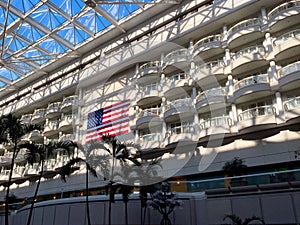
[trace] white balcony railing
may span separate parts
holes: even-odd
[[[281,12],[284,11],[289,8],[297,7],[299,6],[300,8],[300,2],[299,0],[295,0],[293,1],[289,1],[282,4],[278,6],[268,13],[268,16],[269,20],[276,16],[277,15]]]
[[[264,47],[261,45],[256,45],[258,46],[253,46],[243,49],[239,51],[233,55],[233,60],[235,60],[241,57],[246,55],[260,53],[264,53],[265,51]]]
[[[188,108],[192,106],[193,106],[193,102],[192,102],[191,98],[187,98],[183,99],[178,99],[169,103],[169,104],[165,106],[165,111],[166,111],[173,108],[177,108],[188,107]]]
[[[140,66],[138,70],[140,73],[145,71],[152,70],[159,70],[160,66],[160,62],[156,61],[152,61],[154,62],[148,62]]]
[[[137,118],[139,118],[147,116],[159,116],[161,112],[161,109],[159,108],[152,108],[148,109],[145,109],[138,113]]]
[[[279,77],[283,77],[294,72],[299,71],[300,71],[300,61],[297,61],[297,62],[290,64],[278,70],[278,75]]]
[[[42,108],[43,109],[38,109],[34,110],[34,113],[32,115],[32,120],[40,118],[45,116],[46,109]]]
[[[22,123],[26,124],[30,123],[32,118],[32,114],[24,114],[26,115],[22,115],[21,120]]]
[[[230,126],[232,125],[232,121],[230,117],[228,116],[221,116],[219,117],[209,118],[201,122],[200,123],[200,127],[201,129],[205,129],[213,127],[225,127]]]
[[[227,92],[227,88],[223,87],[217,87],[219,88],[214,88],[201,92],[198,96],[197,94],[196,101],[198,102],[204,100],[208,98],[211,98],[217,96],[226,96]]]
[[[180,80],[184,80],[189,78],[189,75],[186,73],[179,73],[174,75],[173,75],[169,77],[167,77],[168,80],[173,83]]]
[[[223,68],[225,65],[224,61],[219,59],[220,60],[217,60],[209,62],[196,66],[196,72],[207,71],[207,70],[211,70],[215,68]]]
[[[296,108],[299,108],[300,106],[300,96],[297,97],[289,100],[284,103],[284,109],[287,111],[292,110]]]
[[[174,135],[185,133],[194,133],[195,129],[194,125],[190,124],[182,124],[181,126],[177,126],[173,127],[170,128],[170,134],[171,136]]]
[[[273,41],[273,45],[276,46],[280,45],[281,43],[289,40],[294,38],[298,38],[299,40],[300,36],[300,29],[296,29],[298,30],[294,30],[284,34],[280,36]]]
[[[63,100],[60,107],[62,108],[60,109],[62,109],[69,106],[76,105],[78,100],[78,96],[76,95],[72,96],[69,96],[63,99]]]
[[[173,60],[177,58],[187,57],[189,55],[188,50],[189,49],[178,49],[180,50],[176,50],[166,55],[164,61],[167,62]]]
[[[262,75],[257,75],[245,78],[237,82],[234,86],[234,90],[238,90],[244,87],[257,84],[265,83],[269,83],[269,79],[268,74],[260,74]]]
[[[194,45],[194,49],[197,48],[198,48],[209,43],[218,42],[220,42],[222,39],[222,35],[218,34],[217,35],[213,35],[206,37],[202,39],[195,43],[197,44]]]
[[[260,19],[256,18],[252,18],[252,19],[245,20],[240,22],[236,24],[228,30],[228,35],[230,35],[236,33],[237,31],[245,29],[252,26],[259,25],[261,24]]]
[[[55,103],[50,103],[47,108],[47,114],[49,112],[53,112],[54,111],[55,112],[60,110],[61,102],[53,102]]]
[[[147,142],[157,142],[161,141],[161,134],[157,133],[150,133],[152,134],[147,134],[140,136],[140,141],[144,143]]]
[[[254,118],[258,116],[273,115],[275,115],[275,111],[276,111],[274,107],[269,105],[265,105],[267,106],[261,106],[253,108],[248,109],[243,111],[243,112],[239,114],[239,117],[238,117],[240,121],[249,119]]]

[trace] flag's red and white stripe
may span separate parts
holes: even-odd
[[[101,125],[87,130],[86,139],[86,143],[91,142],[89,141],[101,140],[103,135],[108,135],[116,136],[127,133],[129,132],[129,128],[128,124],[129,120],[129,111],[130,101],[126,100],[103,108],[103,116],[102,123]]]

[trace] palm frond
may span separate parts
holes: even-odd
[[[242,221],[241,218],[233,214],[227,214],[229,215],[225,215],[225,218],[224,216],[223,221],[228,218],[229,219],[236,225],[242,225]]]
[[[265,225],[264,219],[263,221],[260,217],[254,216],[250,217],[252,218],[245,218],[245,219],[242,225],[247,225],[251,223],[249,222],[256,221],[260,221],[261,223],[261,224]]]

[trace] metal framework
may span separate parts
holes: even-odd
[[[62,0],[0,0],[0,88],[20,78],[41,70],[45,66],[63,57],[66,53],[75,52],[78,47],[83,45],[96,38],[99,33],[109,27],[113,26],[125,33],[127,31],[119,24],[129,16],[139,11],[142,12],[146,10],[148,5],[163,4],[177,4],[179,0]]]

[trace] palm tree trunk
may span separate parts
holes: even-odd
[[[88,225],[91,225],[90,211],[89,208],[89,186],[88,181],[89,183],[88,177],[89,173],[88,175],[88,168],[86,168],[86,207],[87,219]]]
[[[109,225],[111,225],[111,218],[112,208],[112,204],[111,197],[109,197]],[[110,192],[113,190],[111,190],[111,186],[110,188],[109,192],[110,191],[109,195],[114,194]]]
[[[32,200],[30,209],[27,221],[27,225],[30,225],[32,217],[35,201],[35,200],[37,197],[38,192],[41,181],[42,175],[43,177],[44,167],[44,160],[42,160],[41,163],[41,169],[37,184],[34,195]]]
[[[144,225],[146,220],[147,207],[145,206],[143,210],[144,212],[143,216],[143,220],[142,225]]]
[[[8,203],[9,199],[10,189],[12,177],[14,167],[14,163],[17,151],[17,143],[14,143],[14,147],[12,159],[10,167],[10,171],[8,180],[7,185],[6,195],[5,202],[5,225],[9,225],[9,217],[8,219],[9,208]]]

